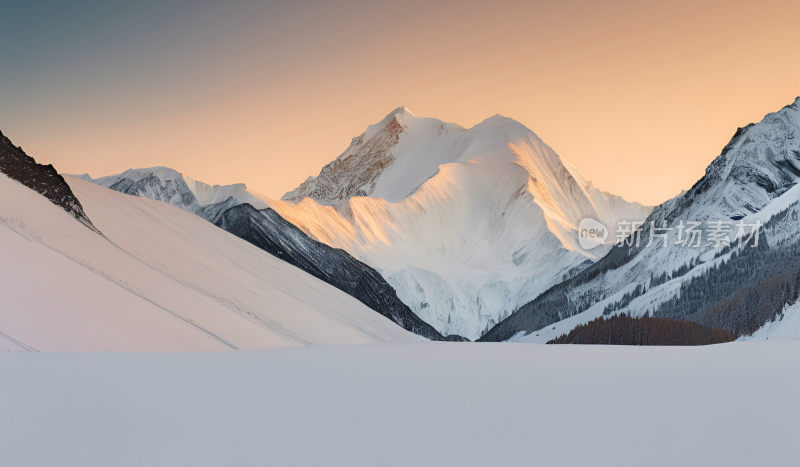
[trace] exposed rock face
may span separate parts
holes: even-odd
[[[99,232],[85,213],[81,204],[63,178],[52,165],[45,165],[39,164],[19,147],[15,146],[9,139],[0,132],[0,171],[11,178],[39,193],[69,213],[79,221],[94,231]]]
[[[391,150],[397,143],[404,128],[396,116],[392,116],[385,126],[385,130],[369,136],[366,132],[355,138],[345,152],[329,164],[325,165],[317,177],[310,177],[297,188],[285,194],[282,199],[288,201],[298,202],[304,198],[309,197],[323,205],[334,206],[355,196],[368,196],[373,192],[377,178],[394,160]]]

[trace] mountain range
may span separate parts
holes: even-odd
[[[41,165],[0,135],[0,219],[4,255],[20,267],[3,275],[9,305],[0,316],[0,348],[33,350],[232,349],[327,343],[434,340],[569,342],[570,332],[581,326],[580,343],[608,337],[618,322],[650,344],[660,341],[647,331],[657,325],[668,342],[688,342],[679,332],[746,338],[792,335],[800,286],[800,187],[800,100],[739,130],[692,188],[654,208],[625,200],[594,187],[533,132],[512,119],[496,115],[470,128],[418,116],[401,106],[351,140],[344,152],[279,200],[256,195],[243,184],[209,185],[166,167],[134,169],[96,179],[87,174],[63,177],[51,166]],[[623,242],[608,234],[589,246],[582,242],[586,221],[611,233],[620,225],[634,226]],[[690,224],[707,236],[699,242],[686,242]],[[726,227],[712,242],[709,231]]]
[[[522,124],[497,115],[470,129],[431,118],[418,118],[402,106],[355,138],[345,152],[280,201],[260,198],[241,185],[210,186],[165,167],[135,169],[94,179],[85,174],[79,177],[124,193],[166,202],[201,216],[347,292],[381,313],[385,313],[408,329],[429,338],[474,339],[535,295],[598,258],[608,247],[585,250],[578,245],[576,232],[581,219],[589,217],[611,224],[623,219],[642,220],[651,209],[598,190],[561,161],[558,155]],[[344,277],[341,271],[364,271],[365,284],[359,285],[361,272],[354,279]],[[332,266],[335,262],[358,266]]]

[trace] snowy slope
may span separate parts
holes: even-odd
[[[800,216],[800,185],[796,185],[781,196],[773,200],[758,212],[744,218],[745,223],[762,222],[760,237],[761,244],[770,245],[769,250],[758,255],[772,254],[768,262],[776,261],[767,268],[753,261],[751,265],[760,279],[769,279],[766,270],[790,273],[790,267],[797,268],[797,258],[800,254],[800,236],[798,232],[798,220]],[[517,331],[511,341],[543,343],[567,333],[577,325],[586,323],[603,315],[604,310],[642,282],[636,276],[637,272],[641,276],[645,266],[649,267],[649,274],[669,271],[669,266],[661,265],[643,252],[628,265],[607,272],[602,280],[596,280],[574,289],[593,292],[604,298],[589,306],[587,310],[529,333]],[[617,308],[612,312],[640,316],[646,312],[653,313],[663,309],[664,304],[686,292],[685,287],[696,279],[708,278],[714,288],[718,288],[720,272],[711,268],[725,268],[726,263],[730,266],[731,254],[719,254],[718,250],[703,249],[703,254],[699,255],[699,264],[684,274],[657,286],[651,286],[647,292],[635,298],[625,306]],[[772,337],[800,339],[800,328],[797,324],[796,305],[787,305],[782,316],[768,322],[751,336],[743,336],[744,339],[767,339]],[[743,280],[738,280],[735,289],[743,289],[752,285]],[[621,277],[629,282],[621,284],[615,283]],[[687,316],[664,316],[683,319]],[[702,310],[686,310],[691,314]],[[800,284],[800,276],[795,281]],[[535,300],[531,306],[538,305]]]
[[[800,340],[800,302],[786,306],[782,314],[774,321],[767,323],[752,335],[743,337],[743,340],[791,339],[796,340]]]
[[[0,175],[0,246],[6,267],[2,272],[3,305],[0,310],[0,348],[34,349],[43,351],[88,350],[218,350],[238,348],[261,348],[308,344],[363,343],[417,339],[345,294],[276,259],[192,214],[162,203],[127,196],[69,176],[68,181],[87,214],[105,236],[90,230],[36,192]]]
[[[742,342],[698,348],[648,348],[593,346],[548,346],[528,344],[435,344],[310,347],[251,352],[162,354],[52,354],[0,353],[0,409],[8,422],[0,424],[0,449],[4,466],[177,466],[467,466],[539,465],[544,466],[796,466],[796,422],[800,416],[796,387],[800,386],[799,341]]]
[[[738,129],[730,142],[709,166],[705,174],[691,189],[656,208],[648,218],[642,231],[640,247],[620,247],[573,279],[567,281],[527,304],[505,322],[497,326],[487,337],[491,340],[528,337],[523,339],[537,342],[549,340],[599,316],[606,310],[638,316],[647,313],[672,313],[671,317],[693,319],[699,309],[665,310],[666,304],[681,295],[681,289],[695,279],[709,277],[713,287],[714,276],[722,276],[712,269],[722,267],[732,256],[723,252],[723,248],[709,241],[710,222],[721,221],[729,222],[728,238],[736,238],[738,222],[749,225],[759,222],[766,224],[777,214],[788,209],[798,211],[800,171],[800,97],[794,103],[764,117],[763,121]],[[779,259],[789,261],[797,255],[797,243],[800,239],[796,218],[788,217],[775,220],[762,232],[761,239]],[[701,228],[706,235],[699,247],[681,245],[679,240],[680,224],[688,225],[690,221],[703,222]],[[662,240],[656,239],[653,246],[648,247],[651,221],[656,225],[671,228],[665,249]],[[647,290],[624,306],[614,306],[627,294],[633,294],[638,285]],[[668,281],[654,284],[653,278],[666,274]],[[740,288],[754,285],[741,282]]]
[[[399,108],[355,139],[343,154],[271,207],[288,220],[322,242],[344,249],[368,264],[377,268],[414,312],[442,332],[476,338],[489,327],[588,260],[598,259],[607,249],[582,250],[578,244],[576,232],[581,219],[588,216],[610,226],[622,218],[642,220],[651,209],[599,191],[562,163],[558,155],[531,131],[513,120],[497,115],[469,129],[430,118],[417,118],[404,108]]]
[[[332,247],[311,238],[247,191],[245,185],[212,186],[185,176],[174,169],[163,167],[129,169],[121,174],[93,179],[85,174],[78,177],[123,193],[164,202],[195,214],[284,261],[347,293],[377,312],[389,318],[403,328],[429,339],[442,340],[443,336],[412,312],[410,308],[399,299],[396,292],[376,270],[354,258],[344,250]]]
[[[216,225],[256,246],[282,260],[299,268],[348,294],[405,329],[426,338],[433,340],[463,340],[460,336],[443,336],[427,323],[414,314],[398,297],[396,292],[376,270],[359,261],[343,250],[334,248],[311,238],[295,226],[288,222],[272,209],[257,210],[248,204],[242,204],[225,211],[216,221]]]

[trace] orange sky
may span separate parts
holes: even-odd
[[[61,172],[88,172],[96,177],[134,167],[168,165],[209,183],[246,182],[253,190],[277,198],[339,154],[354,136],[401,104],[420,116],[432,116],[470,126],[496,113],[514,117],[534,131],[599,187],[644,203],[659,203],[691,185],[739,127],[792,102],[800,92],[799,28],[800,2],[766,0],[718,2],[581,1],[543,2],[334,2],[222,6],[191,3],[149,8],[103,2],[76,8],[47,5],[8,7],[15,26],[0,33],[0,129],[40,161],[53,163]]]

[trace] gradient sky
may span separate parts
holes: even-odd
[[[659,203],[691,185],[727,142],[737,128],[791,102],[800,92],[800,1],[553,1],[425,1],[159,2],[0,1],[0,130],[41,162],[50,162],[63,172],[103,175],[134,167],[166,165],[209,183],[246,182],[254,191],[278,198],[339,154],[354,136],[401,104],[420,116],[431,116],[469,126],[499,112],[527,125],[598,187],[644,203]]]

